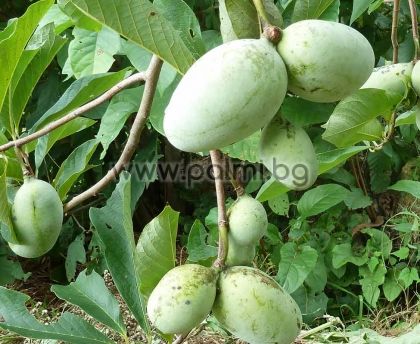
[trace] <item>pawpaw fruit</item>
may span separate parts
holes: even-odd
[[[417,62],[414,67],[412,71],[411,80],[412,78],[412,85],[418,96],[420,96],[420,63],[418,62]]]
[[[307,100],[315,102],[334,102],[344,98],[360,88],[369,77],[374,67],[374,53],[370,44],[364,36],[354,29],[341,23],[319,20],[303,20],[288,26],[283,32],[282,38],[278,45],[278,50],[286,66],[289,78],[288,88],[293,93]]]
[[[265,38],[259,39],[244,39],[232,41],[219,46],[209,51],[194,63],[184,76],[175,90],[166,109],[163,123],[165,135],[171,144],[181,150],[191,152],[199,152],[224,147],[247,137],[268,123],[278,110],[285,96],[287,85],[287,76],[285,66],[274,46]]]
[[[246,245],[246,246],[238,244],[229,234],[228,238],[229,244],[228,248],[228,252],[225,263],[226,266],[251,266],[256,253],[256,249],[255,248],[256,244]]]
[[[277,116],[263,129],[260,141],[260,158],[264,164],[277,180],[292,190],[304,190],[312,186],[317,177],[319,168],[314,147],[309,137],[304,129],[284,122],[279,115]]]
[[[413,63],[400,63],[379,67],[374,69],[371,75],[361,88],[373,88],[382,89],[386,91],[391,92],[398,94],[405,94],[406,90],[406,84],[409,84],[411,81],[411,76],[413,69]]]
[[[228,212],[229,234],[232,240],[243,246],[255,246],[267,230],[268,224],[267,214],[262,204],[251,196],[245,194],[239,197],[230,208]]]
[[[240,339],[252,344],[270,343],[285,344],[291,344],[299,333],[302,323],[302,317],[298,306],[291,296],[286,293],[274,279],[257,269],[248,267],[236,266],[227,269],[221,273],[218,282],[218,293],[213,308],[213,314],[223,327]]]
[[[15,233],[19,244],[9,243],[11,250],[19,256],[27,258],[34,258],[39,257],[51,250],[58,238],[61,231],[63,219],[63,206],[59,196],[55,189],[48,183],[33,177],[25,178],[24,184],[20,187],[15,196],[12,207],[12,220]]]
[[[189,331],[203,321],[210,312],[216,295],[216,284],[218,275],[215,269],[209,268],[196,264],[187,264],[176,267],[172,269],[164,275],[150,295],[147,306],[147,313],[152,324],[163,333],[168,334],[181,334]]]

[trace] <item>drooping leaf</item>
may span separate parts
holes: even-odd
[[[307,324],[311,324],[315,320],[322,316],[326,313],[328,301],[329,299],[324,292],[315,292],[304,286],[304,285],[299,288],[291,295],[297,303],[301,311],[303,320]]]
[[[85,270],[78,275],[76,281],[66,286],[58,285],[53,285],[50,290],[55,293],[57,297],[79,307],[88,314],[94,318],[122,335],[126,335],[126,330],[120,311],[118,302],[106,286],[102,277],[93,270],[91,274],[87,275]]]
[[[260,140],[262,132],[258,131],[246,138],[229,146],[225,147],[221,150],[232,158],[236,158],[241,160],[245,160],[254,163],[259,161],[258,150]]]
[[[345,243],[334,246],[332,252],[332,262],[334,269],[338,269],[347,264],[347,263],[351,263],[356,265],[361,266],[367,263],[368,259],[367,254],[359,255],[352,249],[351,243]]]
[[[350,21],[350,25],[356,20],[365,12],[367,11],[369,7],[372,2],[372,0],[354,0],[353,3],[353,7],[351,16]]]
[[[99,143],[96,139],[92,139],[83,143],[79,146],[73,150],[73,151],[61,165],[53,182],[53,186],[56,188],[59,195],[62,200],[65,199],[67,194],[73,185],[84,171],[89,168],[88,164],[97,147]]]
[[[303,196],[300,199],[297,205],[297,209],[302,216],[305,217],[313,216],[325,211],[339,203],[345,200],[348,196],[350,192],[349,190],[337,184],[324,184],[305,192]]]
[[[280,108],[281,113],[282,117],[283,117],[296,126],[305,126],[315,124],[324,123],[328,120],[334,109],[333,104],[329,103],[316,103],[297,97],[286,97]]]
[[[366,146],[350,146],[350,147],[334,149],[334,150],[323,152],[317,154],[317,159],[319,163],[319,174],[322,174],[330,170],[344,162],[352,156],[357,154],[362,151],[363,151],[369,148]]]
[[[130,0],[60,0],[58,4],[64,8],[70,6],[74,6],[78,11],[100,23],[114,30],[123,36],[155,54],[175,67],[181,73],[185,73],[195,60],[196,56],[191,52],[178,33],[157,7],[148,0],[128,1]]]
[[[294,8],[292,17],[292,21],[295,22],[307,19],[316,19],[320,17],[329,7],[335,0],[296,0]]]
[[[361,285],[362,289],[363,295],[367,302],[374,307],[376,307],[377,302],[379,298],[380,292],[379,287],[384,283],[387,270],[383,262],[381,262],[372,272],[368,267],[364,266],[359,267],[359,272],[362,277],[359,281]]]
[[[70,18],[63,12],[61,10],[58,5],[54,4],[49,9],[42,19],[39,23],[37,30],[41,29],[45,26],[50,23],[53,23],[55,28],[55,32],[57,35],[61,33],[65,30],[73,25],[73,24]]]
[[[179,212],[174,211],[170,206],[166,206],[162,212],[148,224],[143,229],[137,244],[136,249],[139,259],[138,269],[141,277],[141,292],[148,296],[166,272],[175,267],[176,259],[176,240],[178,225]]]
[[[67,249],[67,253],[65,263],[66,276],[68,281],[71,281],[75,277],[77,265],[77,262],[84,264],[86,263],[86,252],[84,246],[85,236],[83,232],[75,238],[73,242],[71,242]]]
[[[204,226],[200,220],[196,219],[193,224],[190,231],[188,238],[187,248],[188,252],[188,261],[192,262],[196,262],[205,261],[211,258],[217,257],[218,250],[217,247],[209,245],[207,242],[208,234]]]
[[[0,323],[0,328],[14,332],[25,337],[37,339],[54,339],[71,343],[80,344],[111,344],[114,342],[85,320],[80,317],[68,312],[63,313],[57,322],[47,325],[38,322],[32,314],[31,315],[25,306],[25,304],[30,298],[26,295],[19,292],[0,287],[0,315],[4,321]]]
[[[26,273],[23,270],[21,264],[17,261],[10,260],[6,255],[2,255],[0,251],[0,286],[3,286],[12,283],[16,280],[22,280],[26,281],[26,280],[31,274],[30,272]]]
[[[419,181],[409,180],[399,180],[399,181],[391,186],[388,187],[388,189],[396,190],[397,191],[409,193],[415,197],[415,198],[420,199],[420,183]]]
[[[282,194],[286,193],[288,190],[288,188],[279,182],[273,177],[271,177],[268,181],[263,184],[260,189],[256,196],[256,199],[261,202],[267,201],[267,200],[275,198]]]
[[[390,157],[382,151],[378,151],[368,155],[367,160],[369,168],[371,189],[374,192],[379,193],[385,191],[390,184],[391,180],[392,168],[392,162]]]
[[[399,282],[398,283],[398,278],[399,272],[395,269],[389,269],[386,275],[384,283],[382,287],[385,296],[387,300],[391,302],[395,300],[400,294],[403,290],[403,289]]]
[[[292,293],[300,287],[309,274],[315,267],[318,257],[317,251],[311,247],[306,245],[299,247],[294,242],[288,242],[282,246],[280,253],[281,253],[281,258],[278,271],[277,278],[279,282],[288,293]]]
[[[135,318],[146,333],[149,333],[150,329],[146,314],[146,308],[145,301],[140,291],[140,287],[139,258],[135,248],[132,218],[131,217],[131,179],[129,173],[123,172],[120,176],[120,180],[111,196],[103,208],[90,208],[89,215],[91,222],[96,229],[99,237],[105,248],[104,254],[107,265],[117,289]]]
[[[347,207],[352,210],[356,209],[365,208],[372,204],[372,201],[370,197],[364,194],[362,190],[359,188],[353,188],[344,201]]]

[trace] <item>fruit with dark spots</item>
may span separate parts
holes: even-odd
[[[267,230],[268,223],[267,214],[262,204],[251,196],[245,194],[239,197],[238,198],[231,207],[228,212],[229,232],[230,238],[238,244],[245,246],[255,246]]]
[[[317,177],[318,171],[318,162],[316,156],[315,150],[311,141],[304,129],[294,126],[283,121],[280,116],[276,116],[263,130],[260,142],[260,157],[263,163],[278,181],[293,190],[304,190],[312,186]]]
[[[288,26],[283,32],[282,39],[278,45],[278,50],[286,65],[289,79],[288,90],[305,99],[316,102],[334,102],[344,98],[360,88],[370,75],[374,66],[374,52],[367,39],[355,29],[340,23],[320,20],[303,20]]]
[[[218,285],[218,293],[213,308],[213,314],[224,327],[238,338],[251,344],[271,343],[284,344],[291,344],[299,333],[302,320],[301,313],[295,301],[278,284],[274,279],[255,268],[235,266],[227,269],[220,274]]]
[[[14,199],[12,209],[12,221],[18,244],[9,243],[11,250],[16,254],[22,257],[29,258],[34,258],[39,257],[51,250],[58,238],[61,231],[63,218],[63,207],[59,196],[55,189],[47,182],[31,177],[25,179],[24,183],[17,192]]]
[[[216,291],[217,271],[214,269],[195,264],[186,264],[174,268],[167,272],[159,282],[151,294],[148,301],[147,308],[148,315],[153,325],[164,334],[181,334],[189,331],[203,321],[210,312],[215,299]]]
[[[165,113],[163,125],[165,134],[171,144],[181,150],[191,152],[200,152],[224,147],[247,137],[268,123],[278,110],[285,96],[287,85],[287,76],[286,69],[282,60],[275,48],[266,38],[259,39],[242,39],[229,42],[212,49],[195,62],[183,77],[173,94]]]

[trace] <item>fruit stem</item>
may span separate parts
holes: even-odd
[[[413,0],[408,0],[410,10],[412,25],[412,31],[413,39],[415,47],[414,59],[415,63],[419,58],[420,49],[419,38],[419,33],[417,17],[417,11],[416,2]]]
[[[398,31],[397,33],[398,25],[398,20],[400,5],[400,0],[394,0],[394,5],[392,19],[391,41],[392,42],[393,50],[393,64],[398,63],[398,51],[399,47],[398,40]]]
[[[231,163],[231,158],[230,160],[229,156],[226,155],[224,156],[227,162],[227,168],[228,176],[232,185],[233,186],[236,193],[237,198],[243,195],[245,192],[244,188],[236,173],[235,172]]]
[[[25,177],[30,177],[34,176],[34,173],[30,164],[27,154],[23,152],[20,148],[20,147],[15,146],[15,152],[20,164],[24,178],[25,179],[27,178]]]
[[[271,24],[266,11],[263,3],[262,0],[253,0],[254,5],[257,11],[259,17],[263,19],[267,24]]]
[[[219,244],[218,255],[216,260],[213,265],[216,267],[224,267],[224,266],[228,251],[228,225],[226,212],[225,199],[225,195],[223,183],[223,172],[222,156],[220,150],[211,150],[210,155],[213,167],[213,172],[214,176],[218,211]]]

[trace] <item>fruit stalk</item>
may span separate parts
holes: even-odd
[[[265,10],[262,0],[253,0],[254,5],[257,11],[259,17],[263,19],[267,24],[271,24],[268,18],[267,12]]]
[[[216,195],[217,199],[218,217],[219,239],[218,257],[214,263],[215,267],[224,267],[228,251],[228,226],[225,203],[225,195],[223,183],[223,177],[222,158],[220,150],[211,150],[210,155],[213,167],[213,171],[215,183]]]
[[[394,5],[392,19],[391,41],[392,42],[393,50],[393,62],[394,64],[398,62],[398,50],[399,48],[397,31],[398,27],[398,20],[400,5],[400,0],[394,0]]]
[[[408,0],[410,11],[412,23],[412,31],[413,39],[415,47],[414,61],[417,61],[419,58],[420,49],[419,38],[419,33],[417,17],[417,12],[416,1],[412,0]]]

